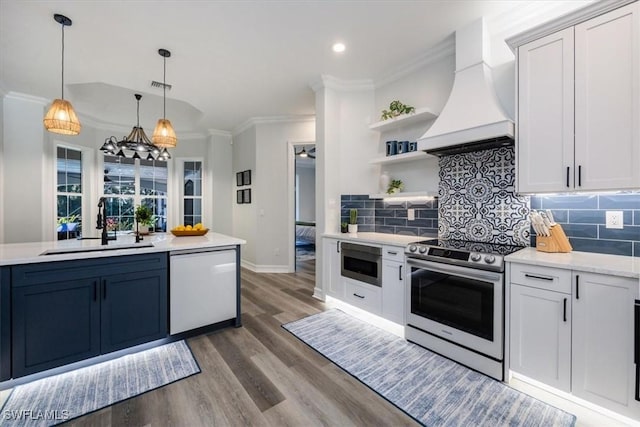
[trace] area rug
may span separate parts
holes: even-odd
[[[164,345],[70,372],[42,379],[16,387],[0,412],[0,426],[46,426],[55,425],[86,414],[198,373],[200,369],[187,343],[183,340]]]
[[[304,246],[300,246],[296,247],[296,261],[299,262],[313,260],[315,259],[315,245],[306,245]]]
[[[427,426],[574,426],[576,420],[575,416],[531,397],[495,380],[349,315],[336,308],[283,325],[284,328],[420,423]]]

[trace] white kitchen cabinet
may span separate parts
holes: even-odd
[[[327,286],[325,290],[327,294],[335,298],[344,299],[345,288],[344,281],[341,275],[341,265],[340,240],[331,238],[323,238],[323,253],[325,261],[324,264],[324,271],[325,283]]]
[[[640,3],[633,3],[575,26],[575,164],[577,169],[576,188],[587,190],[637,188],[640,184],[640,170],[637,166],[640,158]]]
[[[510,340],[511,358],[510,365],[512,370],[566,392],[570,392],[571,386],[571,295],[547,290],[512,284],[510,302]]]
[[[635,387],[634,342],[634,302],[638,297],[638,280],[590,273],[574,272],[572,348],[572,394],[636,419],[640,417],[640,403],[634,399]]]
[[[573,27],[534,41],[518,48],[518,141],[517,150],[518,178],[518,191],[523,192],[546,192],[566,189],[573,185],[572,175],[574,159],[574,98]]]
[[[613,10],[574,26],[519,46],[517,55],[518,82],[517,191],[527,193],[578,190],[607,190],[640,187],[640,169],[636,167],[640,157],[640,33],[639,3],[636,2]]]
[[[387,319],[399,324],[404,325],[404,310],[405,290],[404,286],[405,280],[404,260],[400,261],[383,257],[386,249],[383,249],[382,274],[382,315]],[[401,258],[404,258],[402,249],[397,248],[394,250],[401,254]]]
[[[635,386],[634,341],[635,333],[634,304],[639,294],[638,279],[583,272],[566,269],[512,262],[509,269],[509,348],[510,352],[509,369],[513,371],[595,404],[635,419],[640,419],[640,402],[635,400]]]

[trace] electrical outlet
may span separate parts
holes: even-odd
[[[623,211],[606,211],[606,228],[617,229],[623,229]]]
[[[408,215],[408,220],[411,221],[415,220],[415,209],[408,209],[407,213]]]

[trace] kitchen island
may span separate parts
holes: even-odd
[[[240,247],[245,241],[225,235],[210,232],[204,236],[180,237],[162,233],[146,236],[142,242],[136,244],[134,235],[121,236],[104,247],[99,240],[74,240],[9,244],[0,245],[0,382],[84,361],[88,363],[119,355],[123,351],[159,344],[223,327],[240,326]]]

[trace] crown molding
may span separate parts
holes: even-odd
[[[231,137],[232,137],[232,133],[228,131],[209,128],[211,129],[207,129],[208,135],[211,136]]]
[[[48,105],[51,101],[51,100],[41,97],[31,95],[12,91],[8,91],[5,96],[8,99],[12,99],[19,100],[36,103],[40,104],[44,106]]]
[[[277,116],[255,117],[250,118],[234,129],[231,134],[232,136],[236,136],[251,127],[256,125],[263,124],[288,123],[298,123],[315,121],[315,115],[284,115],[282,116]]]
[[[429,65],[440,61],[455,54],[455,34],[453,33],[439,43],[425,51],[421,56],[406,63],[380,78],[375,81],[375,89],[385,86],[398,80],[420,69]]]
[[[524,44],[578,24],[585,21],[613,10],[634,2],[638,0],[602,0],[588,5],[584,7],[560,16],[556,18],[510,37],[505,40],[509,47],[515,52],[516,48]]]
[[[376,89],[373,80],[369,79],[349,80],[345,80],[329,75],[323,74],[317,79],[308,84],[315,93],[324,88],[331,89],[339,91],[348,92],[363,91]]]

